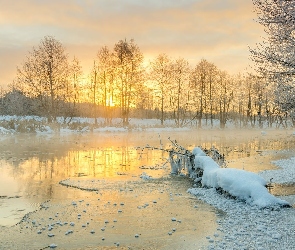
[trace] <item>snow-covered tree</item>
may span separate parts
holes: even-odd
[[[15,115],[20,116],[27,115],[31,115],[33,112],[32,100],[24,95],[20,90],[14,89],[12,89],[4,95],[1,99],[1,109],[2,109],[1,113],[5,115]]]
[[[258,22],[263,25],[267,36],[262,43],[257,45],[256,49],[250,49],[251,54],[257,70],[260,75],[267,78],[268,82],[276,84],[275,92],[276,102],[282,113],[283,112],[290,112],[294,113],[295,107],[295,84],[294,86],[295,67],[295,1],[291,0],[252,0],[258,17]]]

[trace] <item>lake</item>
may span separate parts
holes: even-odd
[[[0,225],[3,229],[0,234],[1,246],[16,249],[40,249],[54,243],[61,249],[79,249],[100,247],[106,249],[121,247],[128,249],[194,249],[206,246],[206,236],[218,232],[217,219],[226,215],[185,192],[194,183],[185,176],[170,176],[170,167],[167,153],[160,150],[143,149],[146,145],[167,148],[171,145],[170,138],[189,150],[196,146],[207,148],[214,146],[225,156],[227,166],[254,172],[276,168],[271,161],[283,158],[288,158],[294,155],[295,141],[291,130],[272,130],[264,132],[257,130],[196,130],[177,132],[133,132],[38,136],[27,135],[2,136],[0,146]],[[281,194],[292,194],[294,187],[279,186],[272,191]],[[72,187],[61,185],[59,181],[68,181]],[[140,177],[143,173],[153,179],[145,180]]]

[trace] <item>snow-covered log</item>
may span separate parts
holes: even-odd
[[[282,206],[290,206],[289,203],[274,196],[269,193],[266,187],[266,182],[263,178],[258,175],[254,173],[236,169],[228,168],[220,168],[218,164],[210,157],[205,154],[200,148],[194,148],[192,152],[195,157],[194,164],[195,162],[195,172],[200,170],[203,174],[201,178],[201,182],[203,187],[220,189],[239,199],[243,200],[251,205],[256,205],[261,208],[268,207],[272,207],[277,205]]]

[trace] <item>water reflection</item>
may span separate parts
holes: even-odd
[[[92,178],[112,180],[124,180],[129,181],[139,177],[143,171],[154,177],[158,177],[168,174],[170,170],[166,160],[167,155],[161,151],[155,150],[137,150],[136,148],[148,144],[152,146],[159,146],[159,135],[155,133],[134,132],[134,133],[88,135],[56,136],[49,138],[30,135],[21,135],[3,138],[0,144],[0,182],[4,184],[0,188],[0,225],[11,218],[15,218],[15,214],[21,216],[29,211],[35,210],[41,202],[50,199],[61,198],[57,187],[60,180],[71,178]],[[214,146],[223,154],[228,162],[228,166],[255,172],[262,170],[274,168],[270,162],[278,158],[287,157],[294,152],[295,146],[294,139],[290,131],[273,131],[262,135],[260,131],[201,131],[196,131],[172,133],[172,132],[161,133],[161,139],[165,147],[169,147],[170,143],[167,138],[175,139],[186,148],[191,149],[196,146],[207,148]]]
[[[138,177],[143,171],[141,166],[145,166],[144,171],[155,177],[163,176],[165,169],[161,167],[156,169],[147,167],[165,162],[165,157],[162,152],[150,150],[143,152],[137,150],[134,143],[125,135],[112,135],[110,136],[99,136],[95,139],[88,136],[75,136],[48,139],[34,136],[16,136],[14,139],[9,137],[1,143],[0,181],[3,185],[0,188],[0,225],[15,224],[25,214],[38,208],[39,204],[46,200],[60,198],[60,194],[55,187],[61,180],[69,178],[89,178],[124,179],[129,180],[134,177]]]

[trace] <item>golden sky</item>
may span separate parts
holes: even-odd
[[[16,73],[16,67],[20,66],[33,46],[37,46],[42,38],[47,35],[53,36],[65,45],[70,59],[75,56],[81,61],[84,73],[88,73],[100,47],[106,45],[112,48],[116,42],[122,39],[134,39],[142,51],[146,59],[149,60],[164,52],[174,58],[183,57],[193,66],[202,58],[214,63],[221,69],[232,73],[243,72],[250,63],[248,46],[254,47],[264,34],[261,26],[253,20],[256,19],[251,0],[49,0],[0,0],[0,85],[4,86],[11,83]]]

